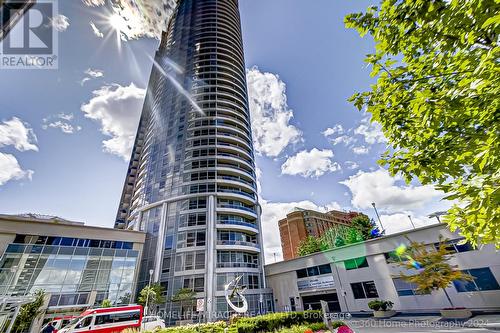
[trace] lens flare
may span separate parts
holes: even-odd
[[[205,116],[205,112],[201,109],[197,103],[188,91],[182,86],[171,72],[172,70],[175,71],[181,67],[176,67],[172,68],[171,63],[173,62],[169,59],[168,63],[165,64],[165,58],[163,61],[167,68],[167,70],[152,57],[148,55],[148,57],[152,60],[153,64],[156,68],[165,78],[169,80],[176,90],[188,100],[192,106],[194,110],[200,115]]]
[[[422,267],[420,263],[416,261],[412,258],[409,258],[409,261],[412,266],[416,269],[421,269]]]
[[[399,245],[395,250],[395,253],[399,256],[401,257],[406,251],[407,250],[407,246],[404,244]]]

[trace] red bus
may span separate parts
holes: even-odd
[[[40,332],[44,332],[42,331],[47,327],[49,323],[51,323],[54,329],[53,333],[58,333],[58,329],[59,330],[67,325],[73,320],[78,317],[74,316],[65,316],[61,317],[55,317],[51,319],[48,323],[43,326]]]
[[[65,327],[58,331],[58,333],[77,333],[81,332],[98,333],[118,333],[128,328],[134,328],[140,330],[143,314],[143,307],[140,305],[131,305],[127,306],[106,308],[91,309],[84,312]]]

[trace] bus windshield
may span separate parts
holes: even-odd
[[[76,325],[81,318],[82,317],[78,317],[73,319],[68,323],[68,324],[63,327],[65,328],[70,327]]]

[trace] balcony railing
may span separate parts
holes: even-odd
[[[219,245],[226,245],[243,246],[247,246],[257,248],[259,248],[259,244],[250,242],[233,240],[218,240],[217,243]]]
[[[245,226],[257,229],[258,228],[256,224],[248,222],[246,222],[235,220],[218,220],[217,222],[220,224],[225,224],[236,225]]]
[[[227,193],[231,193],[240,195],[245,196],[250,198],[255,199],[255,195],[247,193],[248,192],[238,191],[239,190],[224,189],[218,188],[217,192]]]
[[[219,167],[226,167],[239,170],[252,176],[254,176],[254,173],[243,168],[236,166],[232,164],[230,164],[218,162],[217,165]]]
[[[228,180],[232,181],[241,182],[246,184],[250,186],[255,189],[254,183],[245,179],[244,179],[240,177],[223,175],[224,176],[220,175],[222,176],[218,176],[217,179]]]
[[[251,208],[246,207],[238,205],[228,204],[219,204],[218,207],[221,208],[225,208],[236,209],[250,212],[254,214],[256,214],[255,210]]]
[[[218,263],[217,264],[217,268],[259,268],[258,264],[256,263],[235,262],[234,263],[226,262],[220,262]]]

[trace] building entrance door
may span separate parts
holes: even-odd
[[[321,305],[320,300],[327,301],[330,312],[341,312],[340,304],[337,293],[331,293],[329,294],[314,295],[306,296],[302,296],[302,300],[304,308],[304,310],[312,309],[315,310],[321,310]]]

